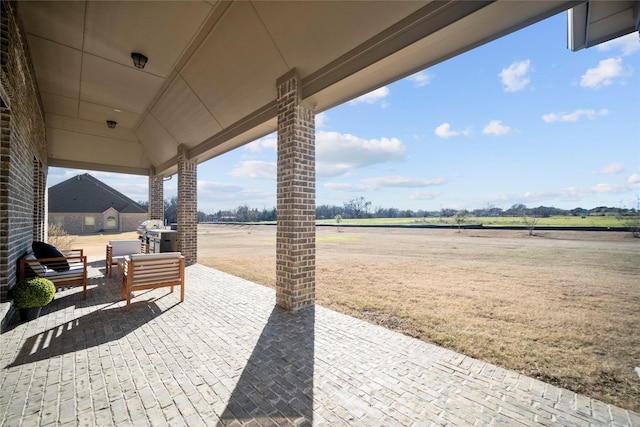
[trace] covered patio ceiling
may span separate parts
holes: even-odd
[[[176,173],[178,146],[184,145],[190,158],[201,163],[276,130],[276,80],[295,67],[303,85],[303,102],[318,113],[370,91],[572,7],[577,11],[569,15],[569,45],[577,50],[638,29],[638,1],[620,1],[370,1],[211,1],[150,2],[52,1],[19,3],[45,114],[49,166],[67,167],[147,175],[154,173],[167,176]],[[142,53],[149,58],[144,70],[133,67],[131,52]],[[117,122],[116,128],[107,128],[108,119]]]

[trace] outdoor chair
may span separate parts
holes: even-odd
[[[147,253],[149,252],[149,245],[140,240],[111,240],[106,246],[106,257],[105,261],[106,265],[105,274],[111,277],[112,275],[112,270],[114,265],[118,265],[118,274],[121,275],[120,265],[120,261],[126,256],[134,254]]]
[[[184,301],[184,285],[185,259],[180,252],[165,252],[167,253],[147,254],[136,254],[125,257],[122,261],[123,266],[122,299],[127,301],[127,310],[130,310],[131,299],[133,291],[152,289],[163,287],[170,287],[172,293],[174,286],[180,286],[180,302]]]
[[[36,258],[35,254],[31,253],[20,260],[19,269],[19,280],[35,277],[41,277],[52,281],[56,287],[81,285],[83,288],[83,299],[87,298],[87,258],[83,253],[83,249],[75,249],[64,253],[62,257],[58,257]]]

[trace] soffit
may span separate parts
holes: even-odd
[[[613,0],[609,1],[594,1],[584,2],[570,11],[568,18],[568,46],[575,51],[594,46],[612,39],[638,30],[640,26],[640,2],[631,0],[618,1]]]
[[[177,172],[177,147],[184,145],[189,156],[199,163],[276,130],[276,80],[294,67],[302,80],[304,102],[319,112],[577,4],[569,1],[524,2],[372,1],[338,1],[292,2],[265,1],[115,2],[18,2],[47,118],[47,137],[50,165],[145,174],[152,168],[165,175]],[[130,55],[134,50],[150,57],[143,71],[133,67]],[[117,129],[107,129],[105,120],[117,120]]]

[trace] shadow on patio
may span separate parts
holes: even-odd
[[[263,330],[222,415],[220,426],[234,420],[244,422],[256,420],[261,424],[274,422],[280,425],[292,423],[299,425],[311,425],[313,418],[314,331],[315,315],[315,308],[308,308],[299,312],[290,313],[275,306]]]
[[[113,304],[99,309],[88,314],[65,322],[29,337],[25,340],[13,363],[7,367],[13,367],[83,350],[121,339],[125,336],[162,313],[155,302],[146,302],[146,307],[142,308],[134,304],[131,312],[126,315],[126,307]],[[62,308],[72,299],[67,296],[57,300],[47,312],[52,312],[58,307]]]

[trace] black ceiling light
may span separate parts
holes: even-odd
[[[136,68],[143,69],[148,60],[148,58],[144,55],[140,53],[134,52],[131,54],[132,60],[133,58],[134,65]]]
[[[108,120],[106,121],[108,128],[112,129],[116,127],[117,124],[118,123],[112,120]]]

